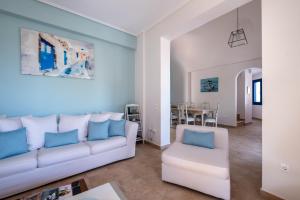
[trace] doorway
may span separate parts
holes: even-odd
[[[237,87],[237,93],[236,97],[237,107],[236,120],[237,118],[237,126],[241,126],[252,123],[254,118],[255,119],[262,119],[261,112],[262,114],[262,106],[261,102],[262,98],[261,93],[261,86],[263,85],[255,84],[256,82],[260,83],[262,83],[257,81],[262,79],[262,73],[260,68],[250,68],[248,69],[242,70],[242,71],[238,73],[236,81]],[[259,105],[259,103],[255,103],[256,99],[261,101]],[[256,86],[260,86],[259,88]]]

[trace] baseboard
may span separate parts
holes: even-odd
[[[262,196],[268,200],[284,200],[284,199],[279,197],[275,195],[265,191],[262,189],[261,188],[260,192]]]
[[[252,119],[262,121],[262,119],[258,118],[252,117]]]
[[[160,146],[158,146],[158,145],[153,143],[149,141],[145,141],[147,140],[143,141],[145,142],[145,144],[149,145],[154,148],[160,150]]]
[[[167,149],[170,145],[170,144],[162,146],[161,145],[160,149],[163,150]]]
[[[222,124],[218,124],[218,127],[223,128],[236,128],[237,126],[226,125]]]
[[[169,145],[161,146],[158,145],[149,141],[146,141],[145,139],[145,144],[147,144],[155,148],[156,149],[160,150],[164,150],[168,148],[170,145],[169,143]]]

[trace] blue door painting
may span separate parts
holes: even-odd
[[[92,43],[69,39],[51,34],[28,29],[22,28],[21,31],[21,70],[22,74],[36,75],[56,77],[94,79],[95,69],[94,46]]]
[[[45,71],[49,71],[54,69],[55,67],[55,50],[54,46],[42,38],[40,38],[40,50],[39,54],[40,70]]]

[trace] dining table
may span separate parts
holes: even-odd
[[[201,125],[204,126],[204,116],[213,113],[213,110],[209,109],[205,109],[198,107],[187,107],[187,110],[188,114],[192,114],[195,118],[195,116],[200,116],[201,114]]]
[[[188,106],[187,109],[187,113],[193,115],[194,117],[197,116],[201,116],[201,125],[204,126],[204,116],[207,115],[208,115],[214,112],[214,110],[210,109],[206,109],[199,107],[192,106]],[[177,106],[173,105],[171,106],[171,110],[178,110]]]

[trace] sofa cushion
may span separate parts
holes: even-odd
[[[114,136],[116,137],[111,137],[105,140],[91,141],[86,142],[90,148],[91,149],[91,153],[94,154],[101,153],[107,151],[127,145],[126,144],[126,137],[118,136]]]
[[[181,143],[175,142],[168,149],[163,152],[162,156],[162,160],[165,164],[192,171],[217,177],[223,179],[227,179],[229,176],[229,162],[226,151],[222,149],[214,148],[216,149],[209,149],[201,147],[186,145]]]
[[[118,136],[125,136],[125,129],[126,121],[124,120],[110,120],[109,128],[108,133],[109,137]]]
[[[78,137],[79,141],[85,141],[87,136],[88,120],[89,122],[90,116],[91,115],[60,115],[59,128],[59,132],[63,132],[70,131],[77,129],[78,131]]]
[[[29,152],[28,151],[28,147],[26,134],[26,130],[25,128],[21,128],[13,131],[4,132],[0,132],[0,159],[1,159],[17,155],[21,154]]]
[[[98,114],[92,114],[90,118],[90,121],[95,122],[102,122],[106,121],[110,119],[111,115],[110,113],[102,113]]]
[[[123,118],[124,114],[124,113],[110,112],[104,112],[100,114],[110,114],[110,115],[109,119],[114,120],[121,120]]]
[[[22,117],[21,120],[23,125],[27,130],[27,141],[29,145],[29,149],[31,150],[35,150],[40,148],[44,146],[45,132],[57,132],[57,119],[56,115],[49,115],[51,116],[41,117]]]
[[[184,132],[183,139],[182,143],[185,144],[191,145],[208,148],[213,149],[215,148],[214,141],[214,132],[202,131],[194,131],[187,129],[185,129]]]
[[[37,168],[37,151],[32,151],[27,153],[15,156],[0,160],[0,178],[4,177],[18,173],[25,172]]]
[[[214,127],[201,126],[189,125],[179,124],[181,125],[176,126],[176,142],[182,142],[183,140],[184,130],[187,129],[194,131],[213,132],[214,132],[214,142],[215,148],[220,148],[225,150],[228,152],[229,145],[228,142],[228,130],[224,128]]]
[[[46,132],[45,135],[45,143],[44,147],[46,148],[50,148],[60,146],[66,145],[75,144],[79,143],[78,138],[78,131],[77,129],[75,130],[66,132],[58,133],[50,133]]]
[[[41,148],[38,152],[38,167],[45,167],[51,165],[60,163],[85,157],[90,155],[90,151],[89,147],[85,144],[84,143],[80,143],[78,144],[74,144],[63,146],[56,147],[52,148]]]
[[[23,127],[22,124],[21,119],[19,118],[1,118],[0,116],[0,131],[3,132],[7,131],[11,131],[19,129]]]
[[[88,140],[91,141],[96,140],[100,140],[107,139],[108,137],[108,133],[110,121],[108,120],[107,120],[103,122],[94,122],[90,121],[88,125]]]

